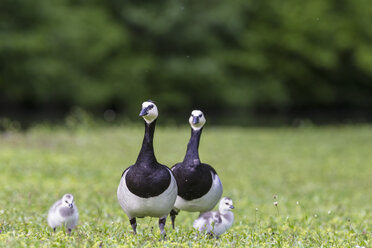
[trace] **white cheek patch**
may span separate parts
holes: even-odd
[[[151,112],[146,115],[144,116],[143,117],[146,122],[146,123],[150,124],[151,123],[157,118],[157,114],[155,113],[151,113]]]

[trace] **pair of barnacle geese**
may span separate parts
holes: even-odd
[[[234,216],[229,210],[234,209],[231,198],[225,197],[219,203],[219,211],[213,212],[207,212],[216,205],[222,194],[222,184],[215,170],[209,165],[200,162],[198,150],[202,129],[206,121],[202,112],[198,110],[192,111],[189,121],[191,128],[191,135],[184,161],[173,166],[171,170],[167,167],[157,162],[153,147],[153,139],[158,111],[156,105],[151,101],[147,101],[142,104],[140,115],[145,119],[145,133],[141,150],[135,164],[129,167],[123,172],[117,192],[119,203],[129,218],[133,230],[136,235],[136,219],[147,216],[159,218],[159,226],[162,236],[165,237],[164,227],[167,215],[170,214],[173,228],[176,216],[180,210],[201,213],[198,219],[194,221],[193,227],[201,232],[206,232],[217,237],[227,230],[233,224]],[[66,225],[69,233],[75,228],[79,215],[74,202],[74,197],[70,194],[65,194],[62,198],[53,204],[48,213],[48,223],[54,230],[61,225]]]
[[[161,234],[165,239],[165,232],[164,228],[166,220],[168,214],[170,214],[173,228],[176,216],[180,210],[192,212],[201,212],[200,216],[194,223],[194,228],[213,235],[218,236],[230,227],[233,221],[233,215],[230,211],[233,207],[232,202],[230,198],[223,198],[220,203],[220,207],[218,212],[207,212],[215,206],[221,197],[223,191],[221,182],[215,170],[209,165],[200,162],[198,150],[201,133],[206,120],[202,112],[198,110],[192,111],[189,121],[191,128],[191,137],[187,147],[187,151],[183,162],[178,163],[170,169],[164,165],[158,163],[154,153],[153,144],[153,140],[156,122],[158,115],[158,109],[154,102],[150,100],[143,103],[140,115],[145,120],[145,132],[142,146],[135,164],[127,168],[123,173],[117,191],[117,197],[120,205],[125,213],[128,217],[134,233],[136,235],[136,218],[141,218],[146,216],[159,218],[159,226]]]

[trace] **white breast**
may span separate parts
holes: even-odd
[[[162,193],[156,197],[144,198],[139,197],[128,190],[125,179],[126,175],[130,169],[124,173],[121,179],[117,192],[117,196],[119,203],[123,210],[127,215],[129,219],[136,217],[146,217],[144,216],[157,217],[161,218],[168,215],[173,207],[177,196],[177,185],[174,177],[170,170],[168,170],[171,176],[171,181],[169,187]]]
[[[223,189],[222,184],[217,174],[213,174],[211,171],[211,175],[213,179],[212,186],[210,190],[203,196],[197,199],[194,199],[190,201],[188,201],[179,196],[178,195],[175,204],[175,208],[186,211],[191,212],[201,212],[201,213],[212,210],[213,209],[220,199],[222,195]]]

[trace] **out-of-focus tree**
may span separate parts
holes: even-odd
[[[295,107],[334,106],[338,105],[362,107],[372,106],[372,67],[372,5],[369,0],[316,0],[304,2],[293,0],[282,1],[274,0],[197,1],[193,0],[128,1],[66,0],[1,0],[0,5],[0,95],[3,103],[31,104],[35,105],[78,106],[101,109],[112,107],[137,113],[138,103],[147,98],[153,98],[164,111],[184,112],[196,107],[217,111],[232,109],[243,112],[262,107],[281,109]]]

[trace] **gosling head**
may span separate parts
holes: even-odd
[[[68,208],[73,208],[74,206],[74,199],[73,195],[69,194],[65,194],[62,198],[62,205]]]
[[[153,122],[158,116],[158,111],[157,107],[153,101],[149,100],[142,103],[142,108],[140,112],[139,116],[143,117],[146,123],[149,124]]]
[[[199,130],[203,127],[206,122],[206,120],[202,111],[198,110],[193,110],[189,119],[189,123],[190,123],[192,129],[195,130]]]
[[[225,198],[222,198],[219,204],[219,211],[223,212],[224,211],[232,211],[230,210],[234,209],[233,203],[231,198],[227,197],[223,197]]]

